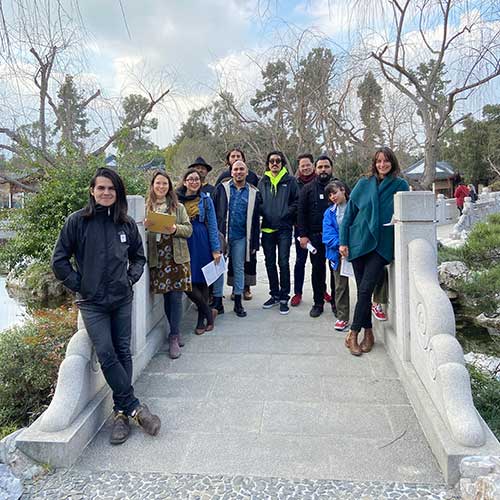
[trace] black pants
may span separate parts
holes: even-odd
[[[272,233],[262,233],[261,240],[265,258],[265,262],[270,288],[270,295],[280,300],[288,301],[290,292],[290,269],[289,264],[292,230],[283,229]],[[276,251],[278,255],[279,279],[276,263]]]
[[[313,291],[313,304],[322,307],[324,303],[324,295],[326,291],[326,267],[327,263],[325,247],[322,241],[322,237],[321,233],[310,235],[310,243],[316,248],[317,252],[316,254],[310,254],[312,269],[311,279]],[[330,282],[332,294],[332,304],[335,304],[334,295],[335,286],[333,272],[329,264],[328,265],[330,272]]]
[[[371,313],[371,299],[375,287],[383,275],[384,269],[388,262],[374,250],[368,254],[362,256],[353,260],[352,264],[355,276],[357,287],[357,302],[355,307],[351,330],[358,332],[363,328],[372,328]]]
[[[296,227],[294,234],[294,240],[296,252],[296,259],[294,267],[294,294],[302,295],[303,291],[303,287],[305,275],[305,268],[308,255],[308,250],[301,247],[298,239],[298,231]]]
[[[132,385],[132,357],[130,349],[131,333],[132,299],[128,303],[111,306],[80,303],[79,308],[88,334],[93,344],[105,378],[113,393],[114,411],[122,411],[129,416],[139,405],[139,400],[135,397]]]

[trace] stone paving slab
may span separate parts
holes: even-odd
[[[66,499],[79,500],[168,499],[211,500],[275,500],[308,499],[328,500],[332,499],[355,500],[384,500],[388,499],[401,500],[417,499],[440,500],[458,500],[459,496],[456,491],[443,485],[416,484],[393,482],[371,481],[356,482],[350,481],[298,479],[294,480],[282,478],[231,476],[220,475],[210,476],[194,474],[173,474],[102,471],[98,472],[74,471],[63,473],[59,472],[41,481],[28,484],[23,500],[59,500]]]

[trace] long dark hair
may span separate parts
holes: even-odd
[[[157,198],[153,187],[155,179],[159,176],[163,176],[168,180],[169,184],[169,188],[166,195],[166,200],[169,213],[175,212],[178,205],[178,198],[171,180],[171,179],[165,170],[156,170],[153,174],[151,180],[148,193],[146,202],[146,206],[148,211],[154,211],[155,206],[157,202]]]
[[[129,219],[127,214],[128,206],[126,195],[126,190],[122,179],[116,171],[106,167],[102,167],[97,169],[95,174],[90,181],[89,192],[89,199],[87,204],[84,209],[83,216],[87,218],[94,217],[96,213],[96,204],[95,199],[91,192],[95,188],[96,182],[98,177],[103,177],[109,179],[112,183],[115,189],[116,196],[116,200],[113,206],[113,219],[114,223],[121,224],[126,223]]]
[[[379,176],[376,168],[376,164],[377,156],[382,152],[386,158],[390,161],[391,165],[391,171],[388,173],[394,177],[400,175],[400,168],[399,163],[395,154],[389,147],[381,147],[376,150],[372,158],[371,168],[368,175],[372,175]]]
[[[191,167],[192,168],[188,168],[181,178],[178,189],[182,191],[186,191],[188,189],[184,187],[184,183],[189,175],[194,174],[198,175],[200,179],[200,187],[196,193],[199,194],[201,190],[202,186],[201,181],[201,176],[197,170],[195,168]]]
[[[235,147],[229,150],[226,155],[226,165],[230,167],[229,160],[230,154],[234,151],[236,151],[240,153],[244,162],[246,163],[245,155],[243,151],[240,149]]]

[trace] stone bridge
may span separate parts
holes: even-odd
[[[198,337],[190,333],[180,359],[170,361],[163,346],[167,329],[164,323],[161,298],[150,295],[147,271],[136,286],[133,313],[133,341],[135,392],[161,416],[163,425],[158,438],[147,437],[137,429],[124,445],[112,448],[107,442],[112,401],[82,323],[68,347],[53,400],[46,412],[17,438],[18,447],[36,460],[71,470],[177,474],[319,480],[384,481],[454,485],[459,478],[459,463],[463,457],[473,455],[500,455],[500,445],[473,406],[469,378],[461,348],[455,337],[455,320],[451,304],[438,284],[436,264],[436,199],[432,192],[408,192],[395,195],[395,261],[389,268],[390,286],[387,323],[376,323],[376,346],[372,352],[356,359],[343,347],[343,335],[333,330],[333,317],[328,310],[318,319],[308,317],[311,295],[310,285],[306,283],[305,302],[283,317],[275,310],[261,310],[268,292],[262,259],[259,255],[259,282],[251,302],[246,302],[248,318],[238,318],[233,314],[230,300],[226,300],[226,314],[218,318],[214,331]],[[143,198],[130,196],[130,211],[142,230]],[[189,311],[184,318],[184,331],[194,331],[194,317]],[[355,285],[352,281],[351,296],[354,305]]]

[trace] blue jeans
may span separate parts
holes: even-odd
[[[288,301],[290,290],[290,272],[289,263],[292,231],[287,229],[283,229],[272,233],[262,233],[261,241],[265,257],[265,262],[270,288],[270,295],[280,300]],[[276,249],[278,254],[279,279],[276,263]]]
[[[294,238],[296,253],[296,258],[294,268],[294,294],[303,295],[303,286],[305,275],[305,268],[308,254],[308,250],[301,247],[298,239],[298,232],[295,228],[294,234]]]
[[[78,304],[87,332],[93,344],[105,378],[113,393],[114,411],[122,411],[129,416],[139,405],[139,400],[135,397],[132,385],[132,358],[130,349],[131,331],[132,301],[127,303],[111,306],[96,304],[82,303]]]
[[[245,278],[244,266],[245,262],[246,246],[246,238],[239,238],[241,239],[231,240],[228,241],[229,251],[233,266],[234,280],[233,293],[236,295],[242,295],[244,290]]]
[[[182,301],[183,291],[171,291],[163,294],[164,304],[164,309],[170,328],[169,336],[179,335],[179,327],[182,317]]]

